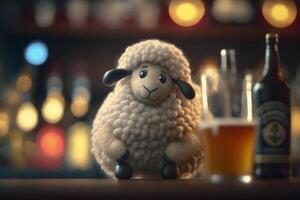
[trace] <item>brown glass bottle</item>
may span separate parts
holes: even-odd
[[[266,35],[265,65],[261,81],[256,84],[254,88],[254,94],[256,107],[257,127],[256,148],[254,160],[254,174],[256,178],[288,178],[290,173],[290,95],[290,90],[280,70],[279,54],[278,47],[278,34],[271,33]]]

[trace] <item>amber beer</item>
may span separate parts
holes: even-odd
[[[256,107],[256,115],[258,124],[256,142],[256,151],[254,159],[255,165],[255,176],[258,178],[285,178],[289,177],[290,169],[290,164],[289,160],[290,152],[290,91],[286,83],[280,70],[278,43],[278,35],[271,33],[266,35],[266,40],[265,63],[263,74],[261,81],[256,84],[254,88],[254,92]]]
[[[255,133],[256,127],[254,122],[249,122],[243,119],[236,118],[232,118],[228,119],[214,119],[210,121],[205,122],[205,124],[201,126],[201,132],[205,143],[207,167],[207,173],[210,175],[218,174],[217,175],[233,177],[252,174],[253,164],[253,155],[254,149]]]

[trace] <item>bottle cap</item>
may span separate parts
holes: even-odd
[[[266,43],[275,42],[273,43],[278,43],[278,38],[279,38],[278,34],[274,33],[267,33],[265,37],[266,41]]]

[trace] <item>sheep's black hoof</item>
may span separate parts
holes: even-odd
[[[118,163],[115,167],[115,177],[119,179],[129,179],[131,178],[133,174],[133,170],[131,166],[127,163]]]
[[[166,164],[162,167],[161,174],[162,178],[167,179],[176,179],[178,177],[178,173],[177,168],[175,164],[168,163]]]

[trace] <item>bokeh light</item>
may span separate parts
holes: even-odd
[[[67,159],[67,163],[71,168],[82,169],[86,169],[90,167],[91,166],[90,145],[90,135],[89,137],[90,130],[89,126],[86,123],[82,122],[77,122],[71,126],[68,132],[68,142]]]
[[[6,101],[9,106],[15,106],[20,100],[20,95],[19,91],[14,88],[8,88],[6,95]]]
[[[10,125],[10,121],[9,117],[7,113],[3,111],[0,111],[0,137],[4,136],[8,133]]]
[[[78,27],[82,25],[87,21],[89,14],[90,11],[89,2],[84,0],[68,0],[67,3],[67,7],[66,14],[68,18],[70,21],[71,25]]]
[[[213,93],[217,92],[219,88],[219,84],[220,78],[219,69],[217,68],[217,64],[216,60],[209,58],[205,59],[204,60],[200,66],[201,72],[200,71],[201,79],[201,85],[204,84],[206,85],[204,86],[210,89],[206,92]],[[209,95],[208,93],[205,95]]]
[[[249,175],[245,175],[240,177],[240,181],[245,184],[250,184],[252,181],[252,177]]]
[[[38,148],[41,154],[49,158],[54,159],[60,159],[63,157],[65,146],[65,141],[63,131],[58,127],[46,126],[41,129],[37,137],[37,142]]]
[[[44,43],[40,41],[34,41],[30,43],[25,50],[24,56],[26,61],[31,64],[34,65],[39,65],[44,64],[48,57],[48,49],[45,43]]]
[[[299,124],[300,120],[300,108],[296,106],[293,106],[291,109],[291,125],[292,133],[296,135],[299,135],[300,137],[300,122]]]
[[[27,74],[23,74],[19,77],[18,78],[16,83],[16,87],[19,91],[23,92],[26,92],[31,89],[32,85],[32,81],[30,76]]]
[[[275,20],[280,21],[284,21],[288,19],[289,13],[289,12],[286,6],[281,4],[278,4],[274,6],[273,7],[271,11],[271,15]]]
[[[212,3],[212,10],[211,8],[212,16],[218,21],[224,23],[230,23],[234,22],[241,23],[246,23],[253,19],[254,15],[254,8],[251,1],[245,0],[214,0]]]
[[[84,116],[87,112],[89,107],[88,100],[83,96],[78,96],[74,98],[71,104],[71,110],[72,114],[76,117],[80,117]]]
[[[264,17],[269,24],[277,28],[284,28],[292,24],[294,21],[297,15],[297,8],[293,0],[265,0],[263,4],[262,12]]]
[[[45,120],[49,123],[54,124],[59,122],[62,118],[64,114],[64,106],[65,108],[64,98],[60,92],[56,91],[53,91],[49,93],[45,101],[42,106],[42,115]]]
[[[37,2],[35,12],[35,20],[36,24],[40,27],[48,27],[52,25],[54,21],[56,13],[56,8],[55,3],[51,0],[39,0],[41,1]]]
[[[16,118],[16,123],[17,125],[22,131],[27,132],[28,132],[34,129],[36,126],[38,122],[38,113],[36,109],[32,103],[30,102],[25,102],[19,107]]]
[[[205,7],[203,2],[200,0],[172,0],[170,3],[169,8],[169,12],[170,16],[175,23],[181,26],[186,27],[192,26],[196,24],[201,20],[204,15],[205,11]]]

